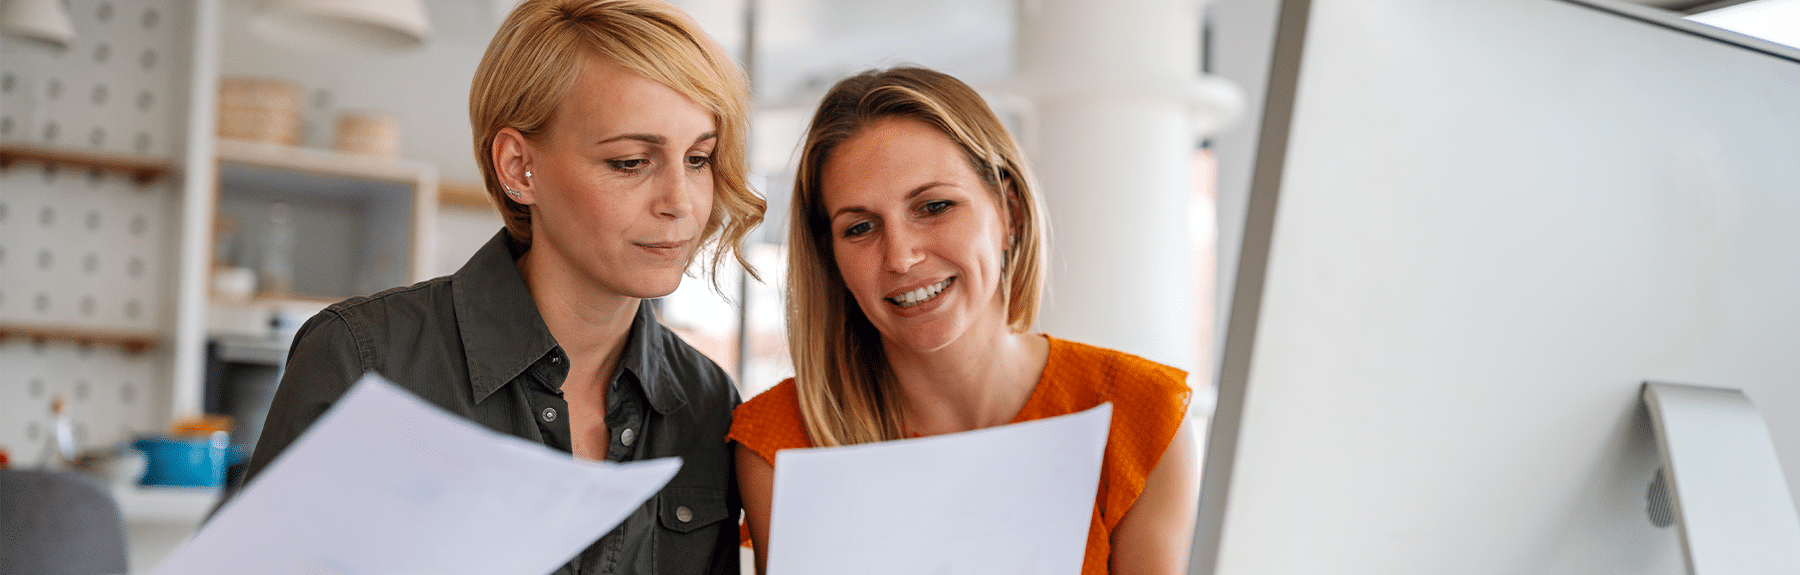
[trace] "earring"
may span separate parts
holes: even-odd
[[[521,199],[522,195],[519,191],[506,187],[505,191],[507,195],[515,199]]]
[[[528,170],[524,172],[524,176],[528,178],[532,177],[532,172]]]

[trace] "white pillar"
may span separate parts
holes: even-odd
[[[1192,161],[1202,132],[1233,112],[1235,88],[1219,79],[1204,80],[1199,72],[1201,0],[1024,0],[1019,8],[1017,85],[1033,107],[1023,145],[1033,165],[1049,221],[1049,279],[1040,327],[1051,335],[1129,352],[1188,370],[1198,367],[1198,306],[1204,305],[1191,270],[1188,202],[1194,188]],[[1203,382],[1212,374],[1195,374]]]
[[[208,295],[211,283],[212,218],[216,207],[216,172],[215,143],[218,84],[220,69],[224,4],[223,0],[194,0],[193,5],[193,61],[190,67],[190,93],[182,190],[177,282],[172,367],[172,419],[195,416],[203,412]]]

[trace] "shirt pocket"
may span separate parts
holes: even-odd
[[[720,534],[733,514],[727,504],[725,491],[717,488],[691,487],[671,487],[663,490],[657,497],[657,514],[660,526],[656,548],[655,572],[675,574],[708,572],[719,553],[736,553],[735,523],[728,525],[734,529],[729,540]]]

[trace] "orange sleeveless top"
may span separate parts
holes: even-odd
[[[1147,477],[1172,441],[1186,413],[1190,395],[1184,371],[1125,353],[1049,337],[1050,346],[1047,362],[1039,382],[1013,423],[1071,414],[1112,401],[1113,412],[1082,570],[1083,575],[1098,575],[1108,573],[1111,534],[1142,492]],[[728,439],[740,443],[773,465],[777,450],[812,447],[800,414],[796,384],[791,378],[741,404],[735,411]],[[743,540],[748,545],[747,530]]]

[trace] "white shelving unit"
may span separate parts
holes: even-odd
[[[214,217],[235,220],[236,238],[214,238],[214,253],[218,253],[221,242],[235,241],[244,253],[253,251],[272,203],[285,203],[295,224],[293,296],[305,300],[334,301],[424,279],[432,262],[428,241],[437,208],[437,180],[434,167],[424,162],[342,154],[326,151],[226,140],[217,141],[218,175]]]
[[[318,308],[338,300],[428,278],[434,261],[431,246],[438,203],[438,177],[434,165],[419,161],[348,154],[322,150],[216,138],[219,32],[222,7],[216,0],[196,2],[194,77],[190,105],[187,170],[215,177],[188,177],[184,193],[173,365],[172,415],[177,418],[202,413],[206,342],[220,335],[256,336],[264,318]],[[292,293],[257,297],[248,303],[219,301],[210,295],[221,242],[240,242],[235,251],[253,258],[261,226],[274,202],[286,203],[295,222]],[[222,217],[235,221],[233,238],[215,237]],[[279,338],[272,329],[264,334]]]

